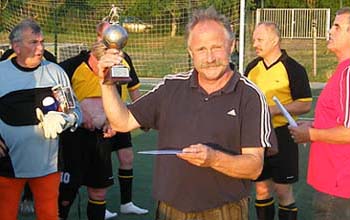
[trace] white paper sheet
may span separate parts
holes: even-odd
[[[136,153],[143,154],[158,155],[175,155],[179,153],[182,153],[182,150],[151,150],[147,151],[140,151]]]
[[[280,110],[286,119],[287,119],[289,124],[294,127],[297,127],[297,124],[293,118],[290,114],[281,103],[277,97],[275,96],[272,98],[274,102],[275,102],[277,106]]]

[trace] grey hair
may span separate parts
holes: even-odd
[[[261,21],[263,22],[259,22],[257,25],[257,27],[263,25],[275,33],[279,40],[279,41],[281,40],[281,36],[279,27],[277,23],[270,21]]]
[[[198,9],[194,11],[191,19],[187,25],[186,26],[185,36],[186,42],[188,42],[189,36],[194,27],[199,23],[203,21],[212,21],[216,22],[224,27],[229,38],[229,40],[235,40],[235,36],[232,30],[231,25],[229,19],[225,16],[221,14],[219,14],[213,6],[208,7],[210,8],[204,9]]]
[[[346,14],[350,15],[350,7],[344,7],[340,9],[336,12],[336,15],[341,15]],[[350,24],[350,17],[349,15],[348,23]],[[349,26],[348,29],[349,31]]]
[[[341,9],[337,10],[336,15],[346,14],[350,14],[350,7],[342,7],[344,8],[339,8]]]
[[[23,40],[23,36],[22,35],[25,30],[30,29],[32,30],[34,34],[42,34],[41,28],[40,27],[34,20],[30,19],[26,19],[22,21],[13,28],[9,36],[9,40],[11,44],[17,42],[19,42]]]

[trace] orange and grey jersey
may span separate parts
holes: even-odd
[[[312,101],[311,91],[307,74],[305,68],[293,59],[288,56],[286,52],[282,49],[282,55],[276,62],[269,66],[265,64],[262,58],[257,58],[248,64],[245,74],[250,80],[256,84],[265,95],[269,106],[276,105],[271,97],[276,96],[280,100],[282,104],[288,104],[296,100],[303,102],[308,102]],[[279,127],[287,124],[288,122],[286,118],[281,115],[278,115],[272,118],[274,127]],[[298,117],[292,116],[296,119]]]
[[[73,89],[75,92],[79,101],[81,101],[86,98],[101,97],[101,91],[98,77],[92,70],[88,63],[90,52],[86,51],[82,51],[81,53],[76,56],[69,59],[58,64],[67,72],[67,73],[71,81]],[[135,69],[129,56],[124,52],[124,59],[122,64],[129,68],[129,73],[132,81],[127,84],[117,85],[118,90],[121,95],[122,99],[125,101],[127,98],[128,93],[126,92],[127,90],[131,91],[140,88],[140,83],[136,73]]]
[[[58,148],[58,138],[54,139],[48,139],[44,138],[43,129],[37,125],[39,122],[37,118],[35,109],[42,106],[42,101],[45,96],[52,96],[51,88],[59,84],[66,86],[70,86],[69,80],[63,69],[51,62],[43,60],[39,66],[35,68],[25,68],[21,67],[16,63],[15,59],[0,61],[0,70],[1,68],[0,81],[0,138],[5,144],[7,148],[7,152],[5,157],[0,157],[0,175],[9,177],[26,178],[40,177],[59,171]],[[81,124],[81,112],[78,104],[74,110],[77,115]]]

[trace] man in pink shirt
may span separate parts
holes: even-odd
[[[316,191],[314,201],[314,208],[315,214],[314,219],[350,219],[350,113],[350,45],[350,8],[346,7],[337,11],[336,16],[330,31],[330,38],[326,47],[336,55],[339,64],[323,90],[318,99],[315,111],[315,118],[314,122],[299,122],[297,127],[289,127],[290,131],[295,142],[300,143],[311,142],[308,170],[307,181]]]

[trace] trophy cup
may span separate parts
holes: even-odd
[[[107,48],[114,48],[120,50],[122,50],[126,44],[128,39],[128,34],[126,30],[121,26],[117,24],[111,24],[103,33],[103,39],[102,41]],[[125,66],[121,64],[117,65],[112,66],[107,75],[103,83],[106,84],[113,84],[115,83],[120,84],[124,84],[129,82],[132,80],[129,74],[129,69]]]

